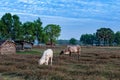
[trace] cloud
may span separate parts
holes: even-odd
[[[18,0],[18,2],[21,2],[29,4],[36,4],[36,0]]]
[[[40,17],[44,24],[44,26],[50,23],[54,23],[59,24],[62,26],[63,30],[62,34],[66,32],[66,27],[74,27],[79,29],[74,29],[76,30],[75,34],[79,34],[83,33],[85,29],[81,28],[84,27],[86,28],[89,27],[93,27],[95,28],[89,31],[89,29],[85,31],[90,32],[90,31],[94,32],[96,28],[95,26],[107,26],[114,27],[118,26],[120,21],[120,17],[119,19],[120,13],[120,0],[67,0],[69,1],[65,0],[0,0],[0,16],[1,16],[7,12],[9,12],[13,14],[18,14],[23,22],[26,21],[32,21]],[[80,29],[81,31],[76,31]],[[73,30],[70,32],[74,32]],[[78,28],[79,26],[80,28]],[[115,29],[117,28],[113,28]],[[78,32],[80,33],[77,33]]]
[[[14,9],[14,12],[25,13],[39,15],[41,15],[56,16],[75,18],[91,18],[95,19],[96,18],[110,20],[119,20],[119,17],[117,16],[120,16],[120,10],[119,6],[120,6],[119,0],[111,0],[107,1],[103,0],[68,0],[70,1],[62,0],[10,0],[4,1],[6,0],[1,0],[0,3],[1,4],[0,7],[1,7],[0,11],[11,12],[13,12]],[[3,4],[4,3],[6,4]],[[112,17],[109,17],[110,16]]]

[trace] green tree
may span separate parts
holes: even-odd
[[[13,18],[12,27],[12,39],[15,40],[20,40],[22,36],[22,32],[21,34],[22,28],[21,30],[22,26],[21,28],[22,24],[20,21],[19,17],[17,15],[13,15],[12,18]]]
[[[103,44],[104,46],[107,45],[111,45],[113,43],[114,39],[114,32],[109,28],[101,28],[97,30],[96,35],[97,39],[99,44]]]
[[[39,17],[38,19],[34,21],[34,25],[35,31],[34,32],[35,36],[38,41],[39,42],[43,42],[43,34],[44,36],[43,31],[42,23]]]
[[[70,44],[75,45],[77,44],[77,40],[75,38],[71,38],[69,41]]]
[[[81,34],[80,41],[81,42],[86,45],[91,45],[95,44],[96,39],[96,35],[94,34],[83,34],[82,36]]]
[[[13,17],[10,13],[6,13],[6,14],[2,16],[0,23],[1,29],[2,38],[5,39],[10,39],[14,40],[20,35],[16,34],[21,31],[19,31],[20,29],[20,27],[21,23],[18,16],[17,15],[13,15]]]
[[[117,31],[115,34],[115,40],[114,41],[118,44],[116,45],[120,45],[120,31]]]
[[[1,21],[4,26],[2,26],[2,29],[4,29],[3,35],[5,36],[2,36],[6,39],[11,39],[12,37],[11,38],[12,26],[12,15],[10,13],[6,13],[6,14],[2,16]]]
[[[5,26],[1,20],[0,21],[0,40],[4,40],[5,38],[5,34],[6,36],[5,32],[6,34]]]
[[[34,23],[32,22],[25,22],[22,27],[23,36],[23,40],[30,41],[28,42],[33,42],[35,39],[35,30]]]
[[[52,24],[47,25],[44,29],[46,38],[46,42],[49,41],[52,46],[54,41],[55,42],[60,35],[61,29],[62,28],[58,25]]]

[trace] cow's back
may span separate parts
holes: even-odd
[[[68,50],[71,52],[76,52],[74,53],[79,52],[81,51],[81,47],[78,45],[76,46],[67,46]]]

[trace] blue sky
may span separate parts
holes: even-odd
[[[61,35],[59,38],[60,39],[66,39],[75,38],[79,40],[81,34],[89,33],[95,33],[98,28],[104,27],[111,28],[114,32],[119,31],[120,31],[120,0],[0,0],[0,16],[2,16],[4,14],[9,12],[10,13],[19,15],[20,18],[22,22],[35,20],[39,17],[40,17],[42,22],[43,22],[43,26],[45,26],[48,24],[56,24],[60,25],[62,30]]]

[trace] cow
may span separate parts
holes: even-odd
[[[40,60],[38,61],[39,65],[46,64],[44,65],[48,65],[49,59],[51,59],[51,66],[52,64],[53,54],[53,50],[52,49],[48,49],[46,50],[45,50]]]
[[[69,54],[67,55],[72,56],[70,55],[74,53],[78,55],[78,60],[81,53],[81,46],[77,45],[70,45],[68,46],[63,50],[60,52],[60,55],[65,54]]]

